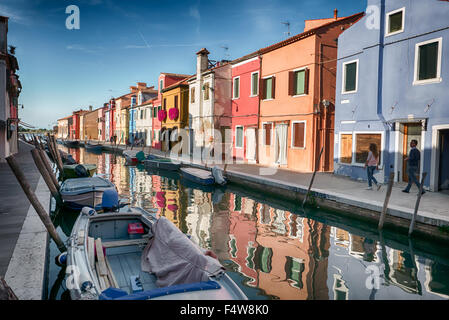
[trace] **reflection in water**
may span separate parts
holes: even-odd
[[[203,187],[184,180],[175,172],[147,171],[141,166],[135,167],[125,166],[123,157],[105,153],[99,155],[86,152],[83,148],[68,150],[81,163],[96,163],[99,175],[106,177],[116,184],[120,197],[125,198],[134,206],[139,206],[160,216],[165,216],[202,247],[213,250],[231,272],[233,278],[251,299],[318,300],[389,299],[449,299],[449,258],[433,259],[413,254],[413,248],[406,246],[400,250],[386,246],[382,237],[365,237],[363,231],[350,233],[343,227],[335,227],[300,215],[286,203],[284,208],[221,188]],[[77,215],[64,212],[55,216],[55,223],[67,238]],[[379,288],[367,287],[368,267],[378,270]],[[51,297],[55,296],[55,287],[51,287]],[[59,278],[49,284],[58,285]],[[55,278],[59,269],[49,279]]]

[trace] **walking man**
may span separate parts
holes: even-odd
[[[409,181],[407,187],[402,191],[405,193],[409,193],[414,182],[418,188],[419,191],[421,186],[416,176],[419,168],[420,160],[420,151],[416,148],[418,144],[418,140],[412,140],[410,144],[411,150],[409,155],[410,156],[405,159],[407,162],[407,172]],[[422,195],[426,192],[423,190]]]

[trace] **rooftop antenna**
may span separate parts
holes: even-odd
[[[287,37],[290,37],[291,36],[290,27],[290,22],[288,21],[284,22],[281,22],[281,24],[283,24],[287,26],[288,30],[289,31],[283,33],[286,34],[287,34]]]
[[[227,53],[229,49],[229,47],[225,45],[220,47],[223,48],[225,50],[225,54],[224,57],[225,55],[225,60],[229,60],[228,58],[231,56]]]

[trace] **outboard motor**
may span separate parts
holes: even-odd
[[[74,159],[72,155],[68,154],[70,155],[67,155],[67,160],[66,158],[65,164],[66,164],[70,165],[75,164],[77,163],[75,159]]]
[[[76,166],[74,170],[76,175],[80,178],[85,177],[89,177],[89,173],[85,167],[82,165],[80,164]]]
[[[216,166],[212,168],[212,174],[214,178],[216,183],[220,185],[224,185],[227,183],[226,179],[223,175],[223,173],[221,169],[218,167]]]
[[[119,206],[119,200],[118,193],[116,190],[108,189],[103,192],[102,201],[102,207],[105,213],[106,212],[113,212],[118,210]]]

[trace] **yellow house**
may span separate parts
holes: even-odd
[[[120,134],[119,136],[122,140],[124,145],[128,141],[129,135],[129,110],[128,110],[130,106],[129,104],[126,105],[121,107],[120,114]]]
[[[162,111],[164,111],[163,115],[158,114],[158,117],[161,122],[161,132],[162,150],[165,151],[171,150],[180,140],[179,136],[177,140],[173,141],[173,133],[178,131],[180,129],[185,129],[189,127],[189,122],[188,95],[189,87],[186,80],[182,80],[162,90]],[[159,117],[162,116],[162,119]]]

